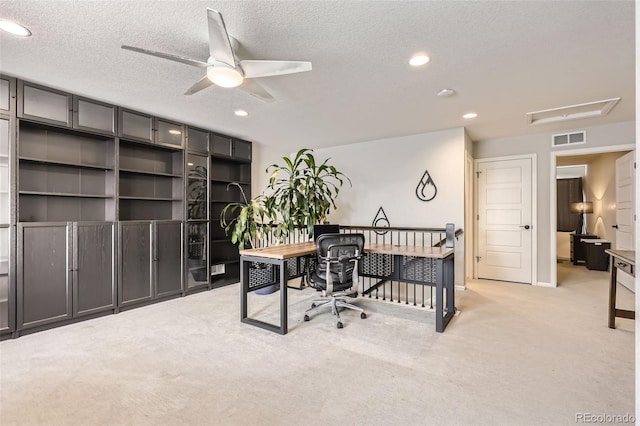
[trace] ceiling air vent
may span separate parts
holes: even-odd
[[[621,98],[613,98],[605,100],[544,110],[526,113],[528,125],[534,125],[558,122],[575,119],[606,116]]]
[[[552,135],[552,147],[558,147],[578,144],[582,144],[586,143],[586,131],[579,131],[581,132],[576,132],[561,134]]]

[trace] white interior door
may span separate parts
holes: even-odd
[[[616,160],[616,249],[623,250],[635,250],[635,203],[634,199],[635,189],[635,150],[624,155]],[[619,270],[617,276],[620,283],[635,292],[635,281],[632,276]]]
[[[478,202],[477,221],[478,239],[477,264],[478,278],[526,283],[532,284],[532,236],[533,232],[532,213],[532,160],[528,158],[509,160],[497,160],[477,163]]]

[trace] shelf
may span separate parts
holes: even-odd
[[[187,178],[192,181],[207,181],[207,178],[196,177],[190,176],[188,174]]]
[[[181,174],[173,174],[169,173],[157,172],[141,170],[128,169],[124,168],[120,168],[119,171],[121,172],[130,173],[141,174],[157,176],[170,177],[180,178],[183,177]]]
[[[233,203],[244,203],[244,200],[239,199],[237,200],[212,200],[209,202],[214,203],[222,203],[226,204]]]
[[[184,151],[183,146],[174,145],[162,142],[157,142],[138,140],[132,138],[125,135],[119,137],[121,145],[131,145],[143,147],[159,148],[165,151],[170,151],[174,152],[179,151]]]
[[[235,157],[231,157],[223,154],[219,154],[213,153],[211,155],[212,160],[219,161],[238,163],[247,163],[247,164],[251,163],[251,159],[246,159]]]
[[[26,157],[22,156],[18,159],[21,161],[43,164],[48,164],[83,168],[105,170],[112,170],[115,168],[109,166],[97,165],[83,164],[74,162],[54,160],[50,160],[31,157]]]
[[[247,181],[234,180],[218,179],[212,179],[214,178],[210,179],[212,182],[223,183],[228,183],[226,184],[233,183],[237,183],[243,185],[249,185],[252,183]]]
[[[120,195],[119,199],[127,200],[131,200],[152,201],[183,201],[180,199],[173,198],[155,197],[148,197],[128,196],[124,196]]]
[[[231,243],[231,239],[229,238],[225,238],[227,239],[213,239],[212,238],[211,243]]]
[[[82,194],[66,193],[54,192],[32,191],[19,191],[19,195],[27,195],[48,196],[65,197],[88,198],[99,198],[104,199],[115,198],[111,195],[95,194]]]
[[[214,260],[211,260],[211,265],[220,265],[222,264],[227,265],[234,264],[238,264],[241,262],[238,260],[222,260],[218,261]],[[220,274],[214,274],[217,275],[222,275]]]

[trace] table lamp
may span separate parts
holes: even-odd
[[[586,223],[584,219],[584,215],[593,213],[593,202],[578,202],[574,203],[571,203],[571,211],[574,213],[579,213],[580,215],[579,221],[575,233],[580,234],[588,235],[588,232],[586,228]]]

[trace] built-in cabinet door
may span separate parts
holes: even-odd
[[[18,329],[33,327],[53,322],[67,319],[72,317],[72,271],[71,257],[72,253],[71,234],[71,228],[69,223],[50,223],[28,224],[20,223],[18,227],[19,238],[18,243]]]
[[[183,238],[182,223],[174,221],[158,221],[156,225],[154,244],[156,271],[156,296],[160,297],[180,293],[182,290],[183,274],[182,263],[183,256],[182,252]]]
[[[9,156],[10,142],[11,139],[10,134],[11,123],[9,118],[4,116],[0,116],[0,225],[9,225],[11,222],[10,216],[11,212],[11,195],[12,163]]]
[[[13,296],[10,285],[10,260],[11,256],[10,245],[10,229],[9,225],[0,224],[0,332],[12,331],[13,325],[11,319],[11,315],[13,311]]]
[[[0,112],[5,113],[14,111],[16,98],[15,91],[15,78],[0,75]]]
[[[118,127],[119,125],[119,136],[128,139],[153,143],[153,118],[152,116],[120,108]]]
[[[71,127],[72,117],[72,95],[67,93],[52,89],[43,87],[30,83],[19,81],[18,86],[19,93],[18,102],[18,116],[22,118],[30,119],[52,124]]]
[[[233,140],[233,157],[238,159],[251,161],[252,156],[252,145],[250,142],[239,140]]]
[[[219,156],[232,157],[233,153],[233,146],[231,138],[223,135],[211,134],[211,145],[210,150],[211,154]]]
[[[200,286],[207,285],[209,280],[208,267],[208,222],[204,221],[200,222],[186,222],[187,232],[187,240],[186,263],[187,272],[186,285],[188,289]],[[217,225],[220,222],[213,222]]]
[[[155,129],[155,143],[160,144],[169,145],[173,147],[182,147],[183,145],[184,128],[182,124],[176,123],[157,118],[156,117],[154,131]]]
[[[109,135],[114,135],[116,131],[115,126],[116,107],[111,105],[83,98],[75,95],[73,99],[74,106],[73,111],[73,127],[77,129],[90,131],[94,133],[99,133]]]
[[[192,151],[204,153],[209,153],[209,132],[207,131],[192,128],[188,126],[187,144],[189,151]]]
[[[152,285],[152,221],[144,221],[140,222],[119,222],[119,243],[120,247],[119,256],[119,298],[121,306],[136,302],[151,300],[153,294]]]
[[[114,224],[109,222],[101,223],[74,223],[74,281],[74,315],[78,316],[115,308],[116,300],[114,249]]]
[[[11,243],[14,229],[11,225],[11,178],[11,161],[9,161],[10,138],[10,120],[8,116],[0,115],[0,333],[15,331],[15,289],[13,279],[15,273],[12,261],[13,256]],[[3,80],[0,77],[0,87]]]

